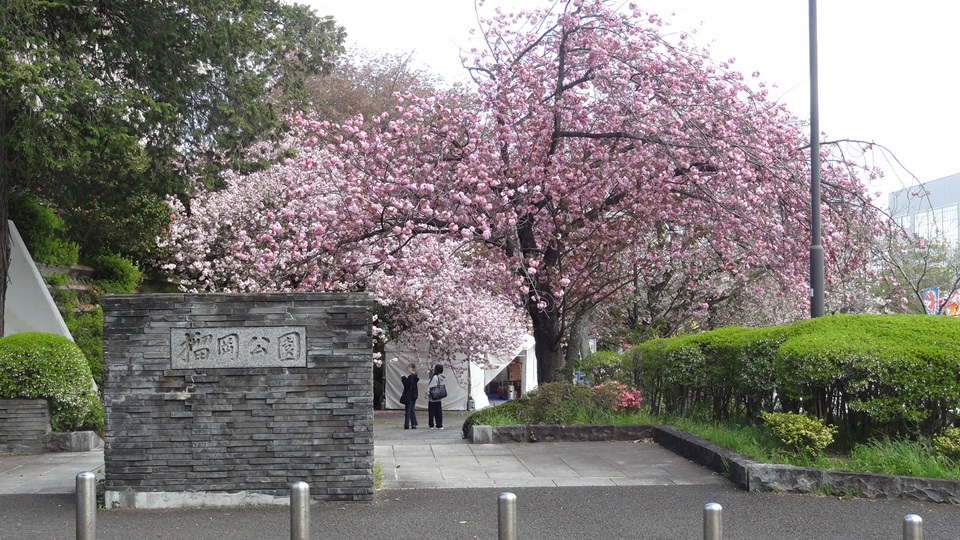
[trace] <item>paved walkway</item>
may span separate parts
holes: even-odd
[[[104,461],[102,449],[89,452],[34,455],[0,455],[0,495],[25,494],[75,493],[76,474],[91,470],[102,474]]]
[[[465,415],[455,413],[445,415],[446,429],[441,431],[428,429],[402,430],[402,416],[380,413],[375,421],[375,459],[384,468],[384,489],[565,487],[570,486],[621,486],[715,484],[729,482],[712,472],[652,443],[616,442],[587,442],[473,445],[461,438],[461,428]]]
[[[497,488],[591,486],[699,485],[727,483],[725,479],[652,443],[615,442],[473,445],[462,439],[461,428],[466,413],[449,413],[445,414],[446,430],[432,430],[422,427],[416,430],[402,430],[402,414],[377,413],[375,421],[375,458],[384,470],[384,489]],[[0,455],[0,495],[29,494],[74,494],[76,473],[87,471],[103,472],[103,450],[89,452],[20,456]]]

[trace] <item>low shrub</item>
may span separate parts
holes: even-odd
[[[762,416],[763,420],[774,436],[778,439],[789,449],[796,452],[814,455],[822,453],[824,449],[832,443],[837,430],[836,426],[828,426],[820,419],[806,414],[786,413],[771,413],[765,412]]]
[[[79,245],[68,238],[66,226],[63,219],[52,209],[42,204],[34,198],[21,194],[12,193],[9,199],[9,212],[33,259],[40,263],[55,266],[70,266],[77,263],[79,254]]]
[[[960,428],[948,428],[933,438],[933,448],[939,455],[955,460],[960,459]]]
[[[103,408],[93,384],[93,378],[82,351],[69,339],[58,335],[28,332],[14,334],[0,339],[0,398],[46,398],[50,405],[52,428],[56,431],[71,431],[87,429],[103,431]]]
[[[463,437],[469,438],[473,425],[489,425],[493,426],[523,424],[528,423],[526,420],[527,416],[523,410],[525,408],[524,397],[520,399],[485,408],[475,412],[468,416],[465,420],[462,427]]]
[[[75,314],[65,320],[74,341],[84,354],[93,377],[100,389],[103,384],[103,315],[102,308],[98,305],[85,312]]]
[[[641,394],[636,388],[629,388],[623,383],[616,381],[608,381],[594,388],[600,391],[610,392],[614,411],[626,411],[628,412],[637,411],[641,408],[643,401]]]
[[[90,263],[94,270],[94,278],[101,293],[112,294],[128,294],[133,292],[142,280],[142,274],[133,263],[115,255],[95,257]]]
[[[503,404],[487,408],[472,414],[464,421],[463,430],[464,436],[468,436],[473,425],[552,424],[604,424],[619,423],[623,416],[636,413],[638,409],[625,406],[635,404],[639,398],[637,391],[619,383],[609,383],[596,387],[579,386],[566,382],[544,383],[523,397]]]

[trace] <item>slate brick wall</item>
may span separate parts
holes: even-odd
[[[248,491],[270,494],[287,494],[290,481],[308,481],[313,497],[326,500],[371,500],[373,495],[373,405],[371,367],[373,298],[366,294],[295,293],[291,294],[165,294],[108,296],[104,297],[105,409],[105,466],[106,490],[119,492]],[[305,327],[306,367],[270,367],[171,369],[171,329],[267,326]]]
[[[51,432],[50,418],[47,400],[43,399],[0,399],[0,453],[38,453],[43,452],[45,444],[45,436]]]

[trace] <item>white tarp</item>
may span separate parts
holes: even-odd
[[[444,410],[463,410],[467,409],[468,385],[472,387],[469,394],[473,397],[476,409],[481,409],[490,405],[484,388],[492,380],[518,356],[523,359],[523,392],[531,390],[537,386],[536,361],[533,350],[533,336],[526,335],[522,345],[512,357],[503,359],[489,356],[490,368],[485,369],[463,358],[459,360],[461,363],[456,370],[446,365],[444,372],[448,397],[443,400]],[[428,344],[421,344],[418,350],[398,350],[391,342],[385,346],[385,388],[387,409],[403,409],[403,405],[398,402],[403,390],[401,377],[407,375],[407,366],[411,363],[417,364],[420,379],[417,409],[427,409],[427,387],[429,383],[429,373],[435,363],[431,363]]]

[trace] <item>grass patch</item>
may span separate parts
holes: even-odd
[[[374,462],[373,470],[374,476],[374,490],[377,491],[381,490],[382,488],[384,477],[384,471],[382,465],[378,462]]]
[[[566,422],[573,424],[660,424],[671,425],[762,462],[825,469],[960,480],[960,462],[937,454],[927,442],[885,438],[859,443],[834,444],[843,451],[830,451],[817,455],[791,452],[763,426],[737,422],[720,422],[663,415],[657,416],[644,412],[619,413],[613,412],[602,414],[595,411],[582,421]],[[470,418],[476,417],[470,425],[480,424],[498,426],[534,423],[525,420],[522,413],[523,404],[515,405],[509,402],[479,412]]]

